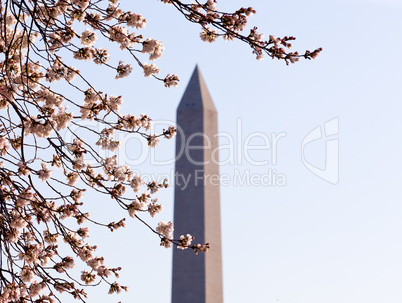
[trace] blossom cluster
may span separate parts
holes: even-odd
[[[173,242],[173,230],[174,230],[172,221],[167,222],[161,221],[156,228],[156,230],[161,236],[161,246],[163,246],[167,248],[171,247]]]

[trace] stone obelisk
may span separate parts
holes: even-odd
[[[223,303],[221,237],[220,214],[220,198],[217,127],[217,112],[198,67],[194,71],[177,110],[177,126],[176,147],[174,225],[174,239],[189,233],[195,237],[194,243],[210,243],[210,248],[208,252],[195,255],[194,251],[188,249],[183,251],[179,249],[174,249],[173,258],[172,303]]]

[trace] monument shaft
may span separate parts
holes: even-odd
[[[182,251],[176,248],[173,253],[172,303],[223,303],[221,240],[219,170],[218,160],[217,112],[198,67],[196,67],[177,110],[177,119],[178,131],[176,142],[176,172],[174,222],[175,226],[174,235],[175,240],[181,235],[189,233],[195,237],[194,242],[199,243],[209,243],[211,248],[205,253],[196,254],[191,250]]]

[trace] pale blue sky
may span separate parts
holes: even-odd
[[[273,133],[287,133],[278,143],[278,160],[276,165],[255,166],[245,162],[223,165],[220,172],[233,176],[235,172],[261,174],[273,169],[286,176],[287,185],[283,187],[265,186],[226,186],[221,189],[224,283],[225,303],[251,302],[256,303],[398,303],[402,301],[401,187],[402,178],[401,109],[401,22],[402,4],[398,1],[363,0],[349,1],[312,1],[221,0],[217,3],[223,10],[252,5],[258,12],[249,21],[267,35],[293,35],[297,37],[294,48],[301,51],[321,47],[325,50],[315,61],[303,62],[290,66],[268,59],[257,62],[246,45],[221,41],[211,45],[200,41],[198,26],[187,23],[173,8],[156,1],[122,1],[123,6],[144,15],[149,21],[144,35],[163,41],[166,48],[164,56],[156,62],[164,74],[177,73],[181,80],[181,86],[167,90],[158,82],[143,77],[139,68],[128,78],[111,83],[107,76],[96,81],[111,93],[122,95],[125,101],[122,111],[137,114],[145,112],[155,120],[175,120],[175,111],[194,66],[198,63],[218,111],[220,130],[237,138],[236,122],[241,118],[243,139],[254,132]],[[131,220],[125,230],[113,233],[92,231],[93,242],[100,242],[99,249],[110,264],[123,266],[120,283],[130,286],[130,291],[119,298],[105,297],[102,291],[88,291],[93,296],[88,302],[117,302],[170,303],[171,269],[171,251],[158,247],[158,240],[139,223]],[[310,131],[338,116],[339,124],[339,184],[333,185],[312,174],[303,164],[301,157],[301,142]],[[306,151],[307,160],[319,167],[324,166],[325,144],[325,140],[313,142]],[[166,209],[159,219],[170,220],[173,216],[173,188],[158,195]],[[99,207],[89,206],[93,217],[111,218],[109,201],[94,201]],[[174,141],[162,141],[156,152],[157,159],[166,159],[174,155]],[[137,167],[143,172],[170,173],[174,165],[154,166],[146,163]],[[268,158],[263,152],[254,152],[255,160]],[[135,143],[131,140],[129,152],[134,154]],[[158,220],[149,220],[155,227]]]

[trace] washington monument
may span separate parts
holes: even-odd
[[[220,212],[220,199],[217,128],[217,112],[198,67],[196,67],[179,105],[177,109],[177,124],[178,133],[176,141],[176,173],[174,219],[175,226],[174,233],[175,239],[188,233],[194,236],[195,243],[210,243],[210,248],[207,252],[196,255],[192,250],[184,250],[174,249],[173,258],[172,303],[223,303],[223,298]]]

